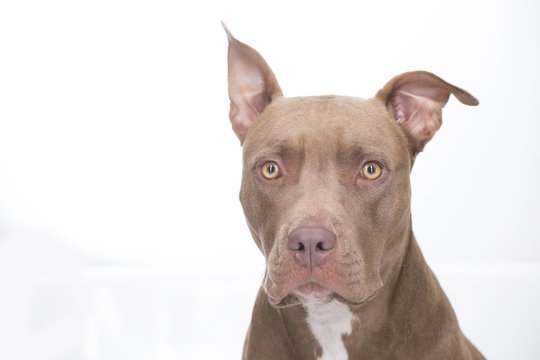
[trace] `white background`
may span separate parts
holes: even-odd
[[[540,97],[540,5],[533,1],[382,1],[378,2],[256,1],[109,1],[5,1],[0,4],[0,349],[12,359],[109,359],[238,358],[264,262],[248,233],[238,199],[242,151],[229,125],[226,77],[226,38],[219,21],[224,20],[237,38],[255,47],[267,59],[287,96],[332,94],[371,97],[393,76],[409,70],[428,70],[469,91],[480,100],[480,107],[467,107],[452,98],[444,110],[443,127],[417,160],[412,174],[414,231],[429,263],[433,266],[456,309],[464,331],[489,359],[538,359],[540,280],[540,159],[538,101]]]

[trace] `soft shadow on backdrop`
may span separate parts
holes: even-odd
[[[536,345],[540,295],[540,159],[538,101],[540,97],[540,6],[534,1],[515,1],[255,2],[97,1],[23,1],[0,3],[0,320],[0,358],[19,359],[238,359],[265,262],[250,238],[238,200],[242,151],[229,125],[226,77],[226,38],[219,21],[224,20],[236,37],[259,50],[274,70],[286,96],[333,94],[370,97],[393,76],[409,70],[426,69],[475,94],[481,106],[469,109],[452,99],[444,110],[443,127],[419,157],[412,174],[414,230],[428,263],[432,265],[455,308],[464,332],[489,359],[539,359],[540,351]]]

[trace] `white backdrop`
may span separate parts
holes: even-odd
[[[267,59],[287,96],[331,94],[371,97],[393,76],[409,70],[428,70],[471,92],[481,101],[478,108],[465,107],[453,98],[444,110],[443,126],[418,159],[412,176],[414,230],[426,257],[438,273],[457,309],[463,327],[489,358],[506,359],[519,347],[522,360],[540,358],[540,352],[532,344],[540,312],[534,304],[540,298],[540,159],[538,101],[540,97],[540,5],[533,1],[412,1],[356,2],[154,1],[19,1],[0,2],[0,286],[0,314],[8,318],[0,324],[0,354],[3,335],[12,352],[33,340],[35,353],[18,353],[21,359],[173,358],[182,354],[191,358],[212,358],[211,352],[200,352],[197,344],[205,344],[223,358],[237,358],[264,261],[249,236],[238,200],[241,148],[229,125],[226,77],[226,38],[219,21],[224,20],[237,38],[255,47]],[[129,355],[116,347],[136,343],[122,328],[146,329],[137,341],[153,336],[146,353],[135,346]],[[171,330],[185,325],[196,333],[212,325],[235,336],[190,339],[189,333]],[[232,329],[208,320],[229,304],[239,320]],[[56,298],[63,299],[67,322],[59,328],[50,327],[56,317],[39,315],[55,311]],[[138,299],[133,315],[145,308],[144,319],[133,320],[125,305]],[[182,318],[189,306],[195,306],[200,317]],[[513,322],[496,326],[484,324],[498,318]],[[213,288],[217,273],[222,284]],[[170,316],[171,320],[150,326]]]

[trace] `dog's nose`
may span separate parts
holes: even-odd
[[[291,231],[288,237],[288,248],[292,251],[295,258],[301,265],[312,268],[321,264],[336,244],[336,236],[333,232],[321,227],[298,227]]]

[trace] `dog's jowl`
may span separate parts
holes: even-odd
[[[238,41],[227,31],[229,41],[228,58],[228,84],[232,127],[243,147],[243,170],[240,198],[253,239],[267,261],[264,279],[253,310],[252,319],[245,343],[243,358],[259,360],[312,359],[412,359],[484,359],[479,352],[461,332],[452,307],[421,253],[411,227],[410,174],[417,155],[442,125],[442,110],[452,93],[464,105],[478,105],[477,99],[467,92],[428,72],[419,71],[402,74],[392,79],[371,99],[331,96],[285,98],[274,74],[265,61],[254,49]]]

